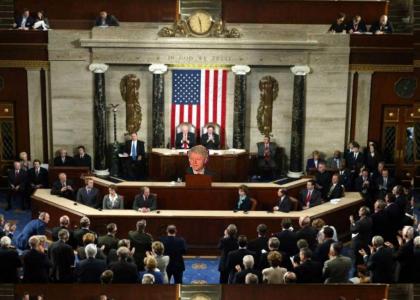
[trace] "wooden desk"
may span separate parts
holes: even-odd
[[[67,179],[72,179],[73,183],[77,190],[81,185],[82,181],[81,180],[81,176],[84,174],[88,174],[90,171],[88,167],[55,167],[51,166],[48,170],[49,184],[52,185],[52,183],[58,179],[58,175],[63,172],[67,175]]]
[[[269,234],[281,231],[281,220],[286,217],[292,220],[293,226],[298,227],[298,221],[301,216],[309,216],[313,218],[322,217],[326,223],[335,226],[340,237],[349,235],[349,226],[348,215],[357,213],[358,208],[364,203],[358,193],[348,193],[338,204],[327,203],[311,208],[305,211],[298,211],[287,213],[268,213],[264,211],[252,211],[246,214],[242,212],[224,211],[217,210],[213,211],[193,210],[162,210],[146,213],[141,213],[130,209],[126,210],[107,210],[101,211],[80,204],[76,205],[71,201],[50,194],[50,189],[39,189],[32,195],[33,213],[35,217],[39,211],[48,211],[51,216],[50,227],[58,226],[60,216],[65,214],[69,216],[72,225],[78,225],[81,216],[88,216],[91,220],[91,228],[99,234],[106,234],[106,224],[113,222],[118,225],[118,238],[126,237],[129,230],[133,230],[139,218],[148,220],[147,230],[155,239],[165,234],[165,230],[168,225],[173,224],[177,226],[179,234],[186,239],[189,248],[188,255],[218,255],[217,244],[225,228],[232,223],[237,225],[241,234],[247,235],[251,239],[256,236],[256,227],[263,222],[269,229]]]
[[[208,170],[214,172],[213,181],[216,182],[242,182],[247,181],[249,173],[249,155],[245,150],[234,149],[230,150],[218,150],[210,151],[210,156],[207,165]],[[150,154],[149,163],[149,176],[151,180],[164,181],[169,181],[184,177],[185,171],[189,165],[188,160],[187,151],[180,149],[176,150],[168,149],[160,149],[154,148]]]
[[[119,194],[124,195],[124,204],[125,208],[131,208],[135,195],[139,193],[142,186],[148,186],[152,192],[157,194],[157,203],[158,209],[167,210],[233,210],[238,198],[238,188],[241,183],[225,183],[213,182],[211,188],[186,188],[185,183],[167,182],[123,182],[116,184]],[[288,190],[291,196],[296,197],[301,189],[306,186],[306,182],[310,179],[300,179],[289,183],[281,185],[270,183],[247,183],[250,192],[250,196],[258,201],[257,210],[271,210],[276,205],[278,188],[283,188]],[[100,189],[102,196],[108,193],[108,186],[113,183],[93,176],[95,186]]]

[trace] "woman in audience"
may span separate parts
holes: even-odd
[[[152,256],[147,256],[144,260],[145,267],[145,271],[140,272],[139,275],[140,281],[143,282],[143,278],[146,274],[150,274],[154,276],[154,284],[163,284],[163,279],[162,274],[158,268],[157,267],[157,263],[156,259]]]
[[[287,269],[283,268],[280,267],[282,260],[282,255],[277,251],[272,251],[268,254],[267,259],[271,267],[267,268],[262,271],[263,282],[269,284],[282,284],[286,283],[284,278],[286,273],[287,273]]]
[[[123,197],[117,194],[117,187],[114,185],[110,185],[108,189],[109,190],[109,194],[105,195],[103,199],[103,209],[124,209]]]
[[[247,186],[245,185],[241,185],[238,190],[239,198],[237,203],[234,209],[234,211],[241,211],[239,210],[245,211],[249,211],[251,208],[251,200],[249,196],[249,191]]]
[[[168,278],[167,274],[166,269],[169,263],[170,258],[166,255],[163,255],[165,249],[163,244],[159,241],[156,241],[152,243],[152,252],[146,252],[147,257],[153,257],[156,259],[157,263],[157,267],[160,271],[162,275],[163,281],[164,284],[168,284]]]
[[[376,145],[373,141],[370,141],[368,147],[367,152],[365,156],[365,165],[370,172],[372,172],[378,168],[378,165],[381,160],[381,158]],[[373,174],[374,173],[371,173],[371,177]]]
[[[50,29],[50,27],[48,19],[43,11],[38,11],[36,15],[35,22],[33,26],[33,29],[42,30],[46,31],[46,30]]]

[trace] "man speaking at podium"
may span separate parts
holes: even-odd
[[[190,165],[186,170],[186,174],[195,175],[206,175],[213,176],[214,174],[210,171],[206,169],[206,164],[208,160],[209,154],[207,148],[201,145],[197,145],[193,147],[188,151],[189,166]]]

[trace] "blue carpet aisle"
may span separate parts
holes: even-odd
[[[19,205],[13,205],[13,202],[12,205],[12,209],[8,211],[5,210],[6,206],[7,206],[6,195],[4,192],[0,192],[0,214],[4,215],[6,222],[12,222],[16,224],[17,228],[15,234],[16,237],[22,229],[31,219],[31,212],[32,211],[28,210],[23,211],[15,207]]]

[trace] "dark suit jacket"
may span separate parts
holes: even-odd
[[[183,138],[183,133],[181,132],[176,134],[175,147],[178,149],[184,149],[183,146],[182,140]],[[196,143],[196,138],[194,133],[188,132],[187,138],[189,141],[188,149],[192,148]]]
[[[315,189],[312,192],[309,207],[313,207],[322,204],[321,193]],[[306,199],[308,191],[307,189],[304,189],[300,191],[300,202],[302,206],[305,206],[306,204]]]
[[[318,232],[317,231],[314,227],[310,226],[308,226],[303,228],[302,228],[296,232],[296,238],[297,240],[301,239],[305,239],[308,243],[309,247],[312,251],[314,251],[317,243],[317,236]]]
[[[16,250],[7,248],[0,247],[0,266],[1,264],[0,273],[0,283],[18,283],[18,275],[17,270],[22,266],[21,261],[18,254]]]
[[[89,167],[90,170],[92,166],[92,160],[90,155],[86,154],[85,154],[82,159],[80,156],[81,155],[75,155],[73,159],[74,161],[74,165],[76,166],[85,167]]]
[[[391,229],[393,238],[395,238],[395,236],[397,232],[402,226],[401,210],[399,206],[395,203],[391,203],[384,209],[387,214],[389,220],[389,224]]]
[[[277,206],[279,207],[279,211],[287,213],[291,211],[292,209],[292,203],[289,197],[287,196],[286,195],[282,201],[281,198],[278,198],[278,202]]]
[[[327,194],[331,181],[331,174],[327,171],[326,171],[322,173],[318,171],[317,171],[315,175],[315,180],[318,185],[322,187],[318,189],[321,193],[323,199],[326,199]]]
[[[352,238],[354,248],[358,250],[362,248],[366,248],[369,243],[371,242],[372,226],[372,221],[371,217],[365,217],[365,218],[357,220],[354,224],[355,225],[350,224],[350,230],[352,234],[357,234],[358,235]]]
[[[58,241],[58,234],[61,229],[66,229],[69,233],[69,240],[67,241],[67,245],[68,244],[74,248],[78,247],[77,246],[77,244],[74,238],[74,234],[73,231],[68,228],[60,226],[52,228],[51,233],[52,241],[54,242]]]
[[[57,196],[66,198],[70,200],[74,200],[75,193],[74,186],[72,180],[68,179],[67,178],[66,184],[67,186],[71,186],[74,189],[72,190],[66,190],[62,192],[61,190],[63,187],[63,186],[60,180],[57,180],[53,182],[51,189],[51,194]]]
[[[257,154],[259,159],[264,159],[265,146],[264,142],[260,142],[258,143],[257,144]],[[270,160],[274,160],[274,159],[276,155],[277,146],[275,143],[271,142],[270,141],[269,146]]]
[[[27,172],[22,169],[20,169],[18,174],[17,177],[14,169],[12,169],[8,171],[8,176],[7,176],[9,188],[13,185],[16,187],[18,185],[20,186],[19,191],[23,192],[24,191],[26,190],[27,181],[28,177],[27,176]]]
[[[207,169],[209,168],[204,168],[204,175],[211,176],[215,176],[215,173],[209,170]],[[193,175],[194,173],[192,168],[190,167],[189,167],[185,170],[185,174]]]
[[[354,153],[349,154],[348,159],[348,163],[347,167],[352,171],[354,171],[358,174],[365,161],[364,155],[362,152],[358,152],[357,158],[354,157]]]
[[[353,34],[355,32],[363,33],[367,31],[366,25],[364,21],[361,20],[358,24],[357,26],[353,24],[353,21],[349,22],[346,27],[346,31],[349,32],[351,30],[353,30]]]
[[[131,247],[135,247],[134,259],[137,266],[139,270],[140,271],[144,270],[144,261],[143,261],[146,255],[146,251],[150,251],[151,249],[151,245],[153,241],[153,239],[151,235],[147,233],[136,231],[129,231],[128,235],[128,239],[129,239],[131,243]]]
[[[296,274],[296,283],[321,283],[323,282],[322,277],[322,266],[324,265],[317,261],[311,260],[306,260],[306,261],[302,263],[294,269],[294,273]]]
[[[141,155],[142,159],[141,161],[145,162],[145,153],[144,142],[139,140],[137,140],[136,153],[137,151],[137,157]],[[124,148],[124,152],[128,154],[130,156],[127,158],[131,159],[131,151],[132,141],[130,140],[128,141],[126,141]]]
[[[48,253],[50,260],[52,264],[51,274],[54,281],[58,282],[67,283],[73,282],[73,269],[75,258],[73,248],[69,245],[59,240],[59,241],[54,242],[50,245]]]
[[[367,258],[367,267],[371,272],[371,279],[372,283],[392,283],[393,281],[394,262],[392,249],[385,247],[381,247],[374,253]]]
[[[273,235],[278,238],[280,242],[280,245],[279,250],[286,253],[288,256],[292,256],[298,252],[297,244],[297,237],[295,232],[288,230],[283,230]]]
[[[379,30],[380,30],[386,33],[393,33],[393,27],[391,22],[389,20],[385,25],[385,26],[381,28],[381,24],[380,26],[379,21],[373,23],[370,29],[371,32],[374,33]]]
[[[115,26],[119,26],[119,22],[115,16],[111,15],[107,15],[107,16],[104,21],[105,22],[105,26]],[[102,23],[102,19],[101,17],[97,17],[95,21],[95,26],[104,26]]]
[[[77,191],[76,200],[79,203],[95,208],[100,208],[102,207],[102,203],[100,203],[100,194],[98,189],[94,187],[90,190],[89,195],[87,192],[86,187],[82,187]]]
[[[54,166],[66,167],[71,166],[75,166],[73,158],[69,156],[66,156],[64,162],[63,162],[61,157],[59,156],[58,156],[54,158],[54,163],[53,161]]]
[[[316,169],[315,162],[313,158],[311,158],[307,160],[306,167],[306,172],[308,172],[312,169]],[[318,161],[318,165],[320,162],[324,162],[324,160],[320,159]]]
[[[326,260],[327,261],[329,258],[329,252],[331,244],[335,241],[333,239],[329,239],[325,241],[317,246],[315,251],[314,254],[314,259],[319,262],[320,262],[322,266]]]
[[[50,268],[52,265],[48,258],[47,254],[41,253],[33,249],[26,251],[23,255],[23,283],[48,283],[49,273]]]
[[[254,252],[256,261],[254,262],[254,266],[257,266],[258,264],[259,259],[262,254],[262,250],[268,251],[268,237],[259,237],[249,242],[248,243],[248,248],[249,250]]]
[[[76,273],[77,281],[80,283],[100,283],[100,277],[102,273],[106,270],[107,270],[107,265],[105,260],[98,259],[94,258],[87,258],[89,259],[82,260],[78,265],[76,269]]]
[[[33,17],[29,16],[28,17],[26,20],[25,25],[26,28],[30,28],[34,25],[35,21],[35,19]],[[16,26],[13,28],[20,28],[23,18],[23,16],[21,15],[17,16],[16,15],[15,20]]]
[[[371,179],[367,178],[366,178],[369,183],[369,185],[367,186],[363,186],[364,180],[362,176],[358,176],[355,181],[355,190],[360,193],[364,196],[370,196],[370,195],[373,190],[375,186],[375,184]]]
[[[246,196],[246,197],[243,201],[239,207],[239,197],[234,209],[234,210],[247,211],[249,211],[251,208],[252,204],[249,196]]]
[[[415,278],[415,273],[420,271],[413,268],[414,256],[414,243],[412,238],[411,240],[402,245],[394,254],[395,260],[399,262],[400,266],[399,278],[398,283],[412,283]]]
[[[139,194],[135,196],[133,203],[133,209],[137,211],[140,208],[148,208],[152,211],[156,210],[157,206],[156,196],[152,194],[150,194],[146,201],[145,198],[144,200],[143,194]]]
[[[36,175],[35,168],[31,168],[28,172],[28,182],[30,186],[42,185],[41,189],[42,188],[47,188],[48,186],[48,173],[47,169],[41,167],[38,175]]]
[[[110,266],[110,270],[114,273],[113,279],[113,283],[137,283],[138,281],[138,273],[136,264],[127,262],[128,261],[117,261]]]
[[[376,179],[376,189],[383,193],[383,194],[387,194],[385,193],[390,192],[395,185],[395,180],[391,177],[388,176],[386,183],[386,186],[384,183],[384,177],[381,176]]]
[[[201,144],[207,148],[208,149],[213,149],[215,150],[220,148],[220,138],[218,134],[213,133],[214,143],[213,141],[209,141],[208,143],[208,133],[204,134],[203,135],[201,138]]]
[[[104,252],[107,256],[108,254],[111,249],[117,249],[119,240],[115,237],[111,235],[107,234],[106,235],[100,236],[98,238],[98,247],[102,247],[103,245],[105,246],[104,251]]]
[[[227,257],[226,264],[226,269],[230,274],[229,279],[230,277],[230,282],[233,282],[233,277],[236,272],[235,265],[240,265],[242,269],[244,269],[243,262],[243,257],[247,255],[252,255],[254,258],[254,262],[255,260],[255,252],[251,251],[247,249],[239,249],[229,252],[229,253]]]
[[[372,236],[376,236],[377,235],[381,236],[386,240],[384,241],[389,241],[391,227],[390,229],[390,221],[387,213],[386,210],[381,210],[371,215],[372,223]]]
[[[326,199],[329,200],[333,199],[342,198],[344,195],[344,190],[342,186],[338,183],[339,184],[336,184],[334,188],[331,191],[332,185],[331,185],[327,188]]]
[[[187,250],[187,246],[185,240],[181,237],[168,236],[160,237],[160,241],[164,244],[165,252],[164,254],[169,256],[170,260],[167,268],[167,272],[175,273],[181,271],[185,271],[185,266],[183,256]]]
[[[218,270],[221,272],[227,271],[226,268],[226,264],[228,253],[234,250],[238,249],[238,242],[236,237],[224,237],[219,241],[218,248],[220,251],[221,249],[221,253],[220,257]]]
[[[80,228],[75,230],[74,231],[73,237],[74,235],[75,243],[78,245],[76,246],[82,247],[83,245],[83,236],[87,233],[91,233],[95,235],[96,238],[97,234],[93,231],[89,229],[84,228]]]

